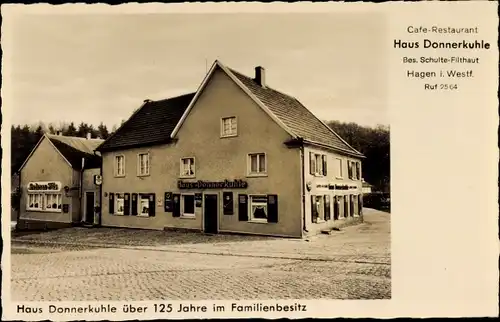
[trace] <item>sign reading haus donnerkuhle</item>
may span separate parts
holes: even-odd
[[[48,181],[46,182],[28,182],[27,187],[28,191],[35,191],[39,192],[46,191],[60,191],[61,189],[61,183],[56,181]]]
[[[229,188],[236,189],[244,189],[248,187],[248,183],[243,180],[235,180],[229,181],[231,180],[217,181],[195,181],[191,182],[191,181],[188,182],[180,180],[178,182],[178,188],[181,189],[231,189]]]

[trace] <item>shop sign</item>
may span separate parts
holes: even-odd
[[[53,181],[45,181],[43,182],[30,182],[27,184],[27,188],[29,192],[35,192],[56,191],[60,191],[61,189],[61,182]]]
[[[199,208],[202,207],[202,195],[201,193],[197,193],[194,195],[195,201],[195,206]]]
[[[335,184],[331,184],[326,186],[329,188],[327,189],[332,190],[342,190],[357,189],[358,187],[356,186],[344,184],[344,185]],[[319,188],[319,185],[318,186]]]
[[[243,180],[237,180],[229,181],[231,180],[217,181],[201,181],[189,182],[178,180],[178,188],[181,189],[244,189],[248,187],[248,183]]]

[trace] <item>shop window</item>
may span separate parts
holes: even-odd
[[[45,205],[45,210],[48,211],[57,212],[61,212],[62,210],[62,195],[60,194],[46,194],[45,196],[46,200]]]
[[[33,194],[28,194],[27,203],[27,210],[36,210],[40,211],[43,210],[43,194],[37,193]]]
[[[346,210],[344,202],[344,197],[342,196],[338,196],[337,199],[338,199],[339,211],[339,218],[345,218],[345,212]]]
[[[268,197],[265,195],[253,195],[255,196],[250,196],[250,221],[263,222],[267,222],[268,220]]]
[[[181,198],[182,198],[181,207],[181,217],[195,217],[195,196],[193,195],[182,195]]]
[[[138,198],[137,207],[138,205],[137,211],[137,215],[146,217],[149,216],[150,210],[150,204],[149,195],[147,194],[139,194]]]
[[[125,202],[123,194],[116,194],[115,198],[114,213],[118,215],[124,215]]]
[[[237,122],[236,117],[226,117],[221,119],[221,137],[227,137],[236,136],[237,134]]]
[[[28,193],[27,196],[27,201],[26,210],[31,211],[62,212],[62,194],[42,193]]]
[[[248,175],[251,176],[255,175],[257,176],[262,175],[266,175],[267,173],[267,161],[266,154],[264,153],[255,153],[253,154],[249,154],[248,157]]]
[[[116,156],[115,157],[114,172],[117,177],[125,176],[125,157],[122,155],[118,155]]]
[[[341,179],[343,177],[342,166],[342,159],[338,158],[336,158],[335,161],[335,177]]]
[[[142,154],[138,154],[138,176],[144,176],[149,175],[150,170],[149,153],[140,153]]]
[[[183,177],[188,177],[192,178],[195,177],[195,159],[191,157],[189,158],[183,158],[181,159],[181,163],[180,176]]]

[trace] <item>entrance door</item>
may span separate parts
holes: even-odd
[[[85,214],[84,221],[87,223],[93,223],[94,221],[94,209],[95,197],[94,192],[86,192],[85,197],[86,195],[85,208]]]
[[[205,233],[211,233],[216,234],[218,231],[218,198],[216,194],[208,194],[204,196],[204,229]]]

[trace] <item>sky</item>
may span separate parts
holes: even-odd
[[[263,66],[266,70],[266,81],[268,86],[295,97],[321,119],[356,123],[367,126],[388,125],[386,65],[384,47],[386,41],[384,17],[373,13],[287,13],[251,14],[239,13],[211,14],[163,13],[159,14],[130,14],[17,15],[3,30],[10,39],[9,46],[3,50],[9,52],[10,75],[8,81],[11,86],[10,97],[13,124],[23,124],[68,122],[98,124],[102,122],[110,128],[125,119],[147,99],[162,99],[194,91],[198,88],[211,64],[217,59],[227,66],[249,76],[253,76],[255,66]]]

